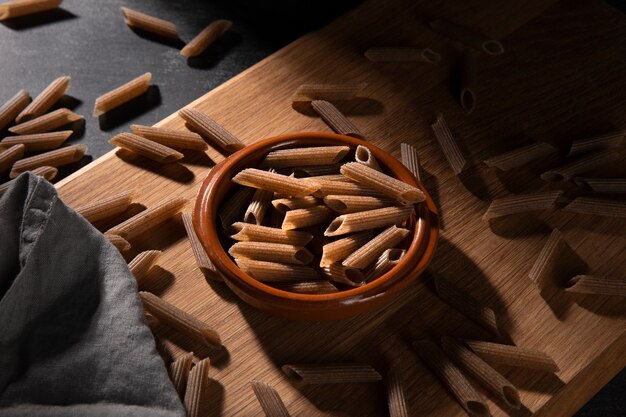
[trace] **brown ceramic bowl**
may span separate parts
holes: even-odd
[[[376,309],[392,301],[395,295],[420,276],[433,257],[439,232],[437,211],[433,201],[421,184],[400,162],[386,152],[367,142],[347,136],[325,133],[294,133],[266,139],[249,146],[233,154],[212,168],[199,190],[193,214],[193,222],[199,238],[208,255],[232,291],[249,304],[265,312],[291,319],[312,321],[337,320]],[[310,294],[296,293],[280,290],[258,281],[240,270],[223,247],[220,238],[222,233],[218,213],[224,198],[234,185],[231,179],[237,172],[250,167],[257,167],[265,156],[272,150],[308,146],[325,146],[330,145],[348,145],[353,149],[360,145],[368,147],[386,172],[405,182],[419,187],[426,194],[426,201],[415,205],[415,214],[410,217],[409,224],[414,230],[411,242],[406,254],[397,266],[382,276],[362,286],[334,293],[324,294]]]

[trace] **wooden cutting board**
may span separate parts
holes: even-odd
[[[287,132],[330,130],[318,118],[292,110],[289,98],[299,84],[309,82],[367,82],[362,97],[343,109],[372,142],[398,156],[401,141],[417,146],[426,174],[425,184],[441,208],[443,235],[432,268],[495,309],[507,337],[516,344],[545,350],[562,369],[555,375],[503,367],[499,368],[520,390],[525,409],[517,415],[570,416],[626,364],[626,324],[623,298],[569,295],[553,286],[540,294],[526,276],[553,226],[559,228],[578,259],[556,278],[562,280],[583,269],[622,279],[626,276],[626,220],[593,218],[556,211],[512,218],[490,225],[480,219],[492,198],[558,187],[575,194],[573,186],[546,185],[537,176],[555,161],[546,161],[505,175],[486,168],[480,161],[530,140],[547,140],[561,144],[626,126],[626,17],[599,0],[580,0],[575,5],[535,0],[526,2],[477,0],[450,2],[370,0],[324,28],[307,35],[190,104],[207,113],[248,143]],[[151,291],[213,325],[221,334],[229,354],[213,358],[210,415],[240,416],[262,414],[248,382],[257,378],[275,386],[292,415],[375,416],[387,415],[383,384],[295,388],[279,371],[283,363],[327,361],[366,361],[383,371],[389,366],[400,367],[412,416],[464,416],[464,411],[411,351],[410,341],[419,338],[437,339],[444,334],[475,338],[487,337],[481,330],[435,297],[429,276],[421,279],[392,304],[378,312],[335,323],[299,323],[268,316],[239,301],[222,283],[208,283],[197,269],[180,221],[173,220],[133,243],[129,259],[141,250],[160,249],[165,253],[143,289]],[[224,158],[213,150],[201,155],[188,155],[181,164],[163,166],[114,150],[58,184],[59,193],[67,204],[75,206],[124,190],[136,190],[138,203],[149,206],[168,196],[180,195],[193,200],[199,185],[213,164]],[[432,18],[446,18],[474,27],[503,41],[506,52],[498,57],[481,56],[478,63],[477,109],[469,116],[461,111],[455,99],[453,46],[427,29],[424,23]],[[363,50],[376,45],[425,45],[445,56],[441,65],[370,63],[362,57]],[[472,166],[458,177],[452,174],[429,128],[437,113],[444,113]],[[168,340],[201,356],[209,353],[160,328]],[[185,123],[174,114],[157,125],[183,129]],[[626,174],[624,162],[605,169],[614,176]],[[508,415],[490,397],[489,405],[494,416]]]

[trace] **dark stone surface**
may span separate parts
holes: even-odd
[[[14,19],[0,24],[0,103],[5,101],[23,87],[36,96],[52,79],[64,74],[72,76],[72,87],[62,104],[85,116],[86,124],[70,140],[74,143],[86,143],[91,157],[96,158],[112,149],[107,140],[114,134],[128,130],[131,123],[151,125],[239,73],[303,34],[338,16],[357,1],[336,2],[325,0],[313,2],[291,2],[287,1],[259,2],[242,0],[226,1],[210,1],[126,0],[122,2],[110,0],[65,0],[60,10],[51,14]],[[190,61],[179,55],[179,44],[164,42],[145,35],[134,33],[125,25],[119,7],[125,6],[175,22],[183,40],[188,41],[208,23],[216,18],[228,18],[235,22],[233,28],[206,53]],[[153,72],[153,86],[148,94],[99,120],[91,116],[95,98],[147,71]],[[577,417],[611,417],[626,416],[626,370],[622,372],[578,413]],[[624,9],[626,4],[618,0],[610,0],[611,5]]]

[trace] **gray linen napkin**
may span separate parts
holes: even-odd
[[[13,187],[0,199],[0,416],[185,416],[184,410],[170,381],[161,358],[156,352],[154,340],[145,322],[135,282],[123,258],[105,237],[59,199],[53,186],[42,178],[27,173],[20,176]]]

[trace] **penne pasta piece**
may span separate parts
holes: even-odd
[[[69,130],[61,131],[27,135],[22,135],[5,137],[0,143],[0,146],[8,147],[18,144],[23,144],[26,152],[36,152],[57,149],[72,135],[73,131]]]
[[[362,232],[351,235],[327,244],[323,246],[322,257],[321,256],[320,267],[326,267],[331,265],[334,263],[342,261],[366,243],[372,239],[372,230],[367,230]]]
[[[430,126],[441,148],[444,155],[455,175],[457,175],[461,173],[466,165],[466,161],[453,135],[452,134],[444,117],[440,113],[435,123]]]
[[[490,55],[498,55],[503,53],[504,49],[502,45],[499,41],[490,38],[481,33],[449,21],[441,20],[434,20],[429,23],[432,30],[441,35],[464,44],[476,50],[484,52]]]
[[[287,211],[281,227],[284,230],[291,230],[326,223],[333,219],[335,215],[331,210],[324,206],[313,206],[313,207],[291,210]]]
[[[109,196],[77,208],[74,210],[88,221],[92,223],[105,219],[116,216],[126,211],[132,202],[133,192],[128,192],[128,191]]]
[[[589,151],[620,148],[622,146],[624,137],[626,133],[624,130],[615,132],[599,136],[573,141],[568,154],[567,155],[568,157],[585,153]]]
[[[0,21],[12,18],[43,12],[56,8],[61,4],[62,0],[15,0],[0,5]]]
[[[541,211],[555,208],[556,202],[564,192],[558,191],[550,191],[510,196],[501,198],[494,199],[489,206],[482,218],[485,221],[492,219],[515,214],[525,213],[533,211]]]
[[[626,217],[626,202],[584,197],[578,197],[561,209],[566,212],[581,214],[585,214],[597,216],[616,217]]]
[[[569,180],[578,175],[606,165],[618,159],[620,154],[612,150],[600,150],[559,166],[545,172],[540,175],[541,179],[548,182],[565,181]]]
[[[65,94],[70,87],[71,81],[71,77],[67,76],[62,76],[53,81],[25,108],[21,112],[15,119],[16,123],[21,123],[44,114]]]
[[[475,106],[476,100],[475,92],[476,86],[476,57],[473,52],[468,50],[463,55],[460,74],[460,94],[459,101],[461,106],[468,114],[472,112]]]
[[[478,393],[462,373],[434,343],[426,340],[421,340],[413,343],[413,347],[421,359],[450,391],[454,396],[466,412],[472,416],[491,416],[488,407],[484,400]]]
[[[292,282],[277,282],[271,284],[276,288],[285,291],[297,293],[314,294],[326,294],[338,292],[338,288],[328,281],[317,279],[319,280]]]
[[[507,171],[524,165],[529,162],[559,153],[556,147],[544,142],[539,142],[517,148],[513,150],[488,159],[483,162],[491,168],[496,168],[502,171]]]
[[[559,368],[551,357],[544,352],[539,350],[520,347],[489,342],[472,340],[464,340],[471,350],[484,360],[491,364],[499,364],[517,367],[542,370],[549,372],[558,372]]]
[[[228,229],[238,218],[253,196],[256,190],[254,188],[246,187],[238,187],[224,203],[219,213],[219,215],[223,229]]]
[[[206,253],[195,231],[190,213],[183,213],[181,215],[186,232],[189,239],[196,263],[201,272],[208,278],[215,281],[222,281],[222,279],[218,273],[214,265]]]
[[[285,213],[290,210],[305,208],[319,205],[320,201],[316,198],[311,196],[302,197],[282,198],[273,200],[272,204],[278,212]]]
[[[158,259],[162,254],[162,252],[158,250],[147,250],[139,253],[128,265],[133,275],[138,282],[141,282],[146,276],[152,268]]]
[[[13,164],[10,174],[11,179],[17,177],[20,173],[44,166],[48,166],[57,167],[73,163],[81,160],[84,156],[88,146],[82,145],[73,145],[50,151],[37,155],[19,160]]]
[[[147,91],[152,77],[152,73],[148,72],[108,92],[96,98],[92,115],[97,117],[139,96]]]
[[[383,252],[374,264],[369,268],[365,271],[365,281],[368,282],[373,280],[383,275],[395,267],[406,253],[406,250],[401,249],[397,248],[388,249]]]
[[[163,323],[182,334],[197,342],[214,348],[222,346],[219,334],[205,323],[149,292],[143,291],[139,292],[145,309]]]
[[[197,363],[190,372],[184,398],[184,404],[188,417],[201,417],[207,415],[206,410],[208,403],[208,398],[207,389],[209,382],[210,358],[205,358]]]
[[[544,245],[528,275],[529,277],[537,287],[541,289],[547,272],[555,262],[559,249],[563,244],[562,233],[555,227]]]
[[[244,258],[237,258],[236,262],[240,269],[245,273],[262,282],[293,282],[317,280],[321,278],[319,274],[312,268],[307,266],[288,264],[273,262],[260,261]]]
[[[105,233],[104,235],[110,242],[114,246],[121,252],[123,252],[127,251],[131,249],[131,246],[129,242],[120,236],[112,233]]]
[[[199,55],[203,52],[220,37],[232,26],[232,21],[221,19],[212,22],[195,37],[181,50],[180,55],[187,57],[193,57]]]
[[[384,208],[355,213],[340,215],[332,221],[324,233],[325,236],[336,236],[359,231],[379,228],[402,223],[406,220],[413,211],[413,206],[403,207],[397,207],[393,206]]]
[[[398,372],[392,368],[387,374],[385,381],[389,413],[389,417],[409,417],[409,414],[404,392],[403,384]]]
[[[232,224],[232,228],[235,233],[229,237],[239,241],[245,241],[264,242],[290,244],[296,246],[305,246],[313,239],[313,235],[304,231],[288,230],[240,222]]]
[[[281,368],[288,378],[294,381],[305,385],[318,384],[349,383],[359,383],[376,382],[382,380],[381,375],[373,368],[369,364],[353,363],[342,363],[338,364],[291,364],[283,365]]]
[[[22,89],[1,106],[0,107],[0,130],[4,129],[7,126],[12,122],[23,109],[27,106],[30,101],[30,96],[27,90]]]
[[[358,249],[341,262],[343,266],[352,268],[363,269],[367,267],[377,260],[387,249],[391,249],[397,245],[409,234],[409,230],[392,225]]]
[[[194,108],[185,108],[177,112],[193,130],[216,145],[222,150],[230,154],[244,148],[245,144],[238,138],[218,123],[202,112]]]
[[[31,174],[43,177],[48,181],[53,180],[57,173],[57,169],[53,167],[45,166],[43,167],[36,168],[31,171]],[[10,180],[0,185],[0,196],[4,194],[13,184],[16,180]]]
[[[254,168],[248,168],[241,171],[235,175],[232,180],[238,184],[251,187],[275,192],[281,194],[298,197],[306,196],[314,193],[320,188],[319,184],[313,180],[306,180],[293,178],[280,174],[261,170]]]
[[[424,193],[418,188],[410,185],[360,163],[356,162],[352,162],[343,165],[340,172],[347,177],[357,182],[370,187],[398,201],[403,204],[412,204],[424,201],[425,197]]]
[[[349,146],[322,146],[320,147],[313,147],[299,148],[283,149],[270,152],[262,162],[262,166],[266,167],[277,168],[299,167],[306,166],[329,165],[335,164],[339,162],[347,155],[350,150]]]
[[[340,174],[336,174],[332,175],[326,175],[316,176],[315,179],[317,181],[332,181],[345,182],[354,183],[350,179]],[[302,179],[306,179],[310,177],[305,177]]]
[[[351,100],[368,85],[365,83],[351,83],[346,84],[303,84],[298,87],[292,97],[292,103],[303,102],[310,102],[315,100],[338,101],[344,101]]]
[[[22,158],[24,154],[25,150],[25,145],[21,144],[16,144],[7,149],[0,150],[0,173],[7,171],[14,163]]]
[[[259,402],[266,416],[267,417],[291,417],[279,395],[277,391],[268,384],[264,382],[253,380],[250,383],[257,399]]]
[[[485,306],[466,292],[453,285],[450,281],[436,274],[434,280],[436,292],[439,298],[474,322],[498,337],[500,334],[495,313],[492,309]]]
[[[610,279],[602,276],[582,275],[577,275],[570,280],[566,289],[567,292],[587,294],[591,294],[626,297],[626,280],[622,279]]]
[[[598,193],[621,194],[626,193],[626,178],[595,178],[577,177],[573,180],[579,187],[585,190]]]
[[[311,103],[312,108],[333,131],[339,134],[358,138],[362,139],[364,136],[354,124],[338,109],[331,102],[324,100],[313,100]]]
[[[332,210],[341,214],[345,214],[365,211],[392,206],[396,203],[392,200],[378,197],[366,196],[340,195],[329,195],[324,198],[324,203]]]
[[[339,263],[334,263],[321,269],[325,276],[332,281],[349,286],[356,287],[363,285],[365,281],[365,278],[363,274],[359,269],[351,267],[346,267]]]
[[[60,127],[83,119],[83,117],[66,108],[62,108],[9,128],[9,131],[15,134],[20,135],[42,133],[50,132]]]
[[[184,399],[186,389],[190,371],[193,364],[193,352],[185,352],[174,361],[170,365],[168,370],[171,381],[180,398]]]
[[[441,59],[441,55],[428,48],[400,47],[371,47],[364,52],[364,56],[369,60],[373,62],[423,62],[433,64],[438,64]]]
[[[336,164],[316,166],[300,166],[294,167],[294,173],[298,174],[301,173],[311,177],[320,176],[331,175],[335,175],[340,173],[340,169],[343,164],[341,163]]]
[[[309,177],[300,179],[303,181],[311,181],[317,183],[320,189],[312,194],[316,197],[323,198],[329,195],[345,195],[368,196],[385,197],[385,194],[368,186],[356,183],[351,180],[347,181],[339,181],[320,179],[320,177]]]
[[[372,153],[370,149],[362,145],[358,145],[356,149],[355,154],[355,161],[378,171],[382,171],[376,159]]]
[[[257,189],[254,193],[252,198],[244,215],[243,222],[259,225],[262,223],[268,208],[271,206],[271,202],[274,196],[274,192],[266,190]]]
[[[135,134],[168,147],[180,149],[187,149],[201,151],[208,149],[207,143],[203,140],[201,136],[192,132],[181,130],[139,125],[131,125],[131,129]]]
[[[400,147],[401,151],[401,161],[404,166],[414,175],[417,181],[421,181],[421,167],[417,150],[416,148],[406,143],[401,143]]]
[[[182,210],[188,201],[181,197],[173,197],[166,199],[128,219],[122,223],[111,228],[108,232],[119,235],[125,239],[129,240],[162,223],[171,218]]]
[[[179,39],[179,36],[177,32],[176,25],[168,21],[145,14],[122,6],[121,9],[125,22],[130,28],[142,30],[166,38],[175,39]]]
[[[294,245],[262,242],[253,242],[245,241],[243,242],[238,242],[231,246],[228,252],[233,258],[240,258],[242,257],[255,260],[280,263],[305,265],[310,263],[313,259],[313,255],[306,248]]]

